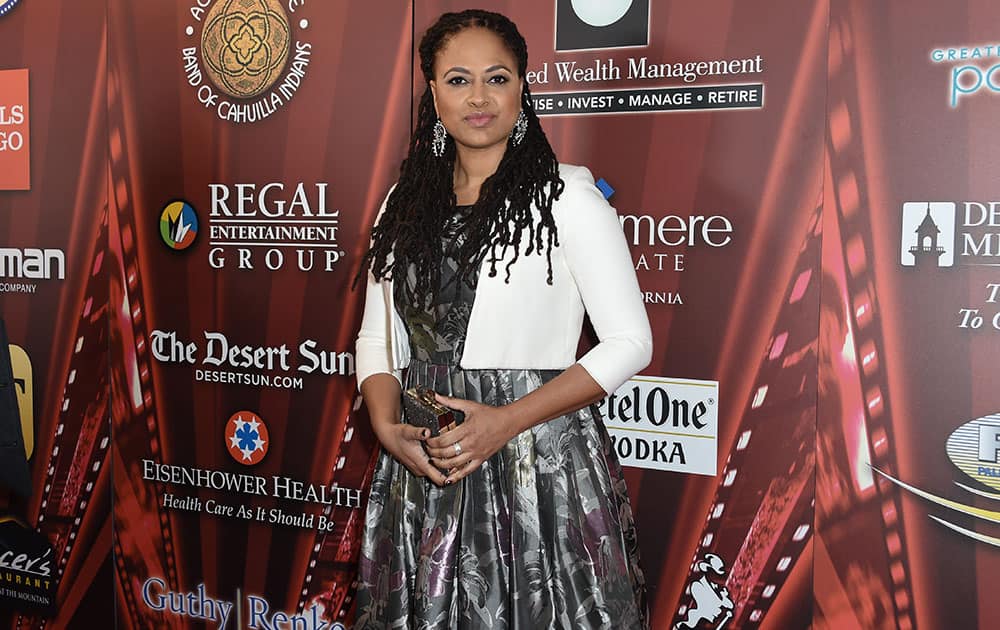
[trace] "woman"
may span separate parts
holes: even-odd
[[[471,10],[441,15],[420,43],[421,68],[428,84],[419,106],[418,122],[399,179],[382,207],[361,272],[368,271],[365,311],[357,345],[358,381],[382,450],[374,475],[361,551],[356,628],[647,628],[644,577],[638,566],[634,525],[619,467],[594,404],[649,363],[652,338],[628,250],[617,217],[584,168],[558,164],[535,115],[526,82],[527,46],[514,25],[500,14]],[[464,413],[464,422],[435,438],[400,419],[401,386],[424,385],[438,392],[438,402]],[[577,362],[575,358],[585,308],[600,342]]]

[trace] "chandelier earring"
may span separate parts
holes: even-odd
[[[527,132],[528,124],[528,119],[523,109],[521,109],[515,123],[510,135],[513,147],[519,146],[524,139]]]
[[[433,128],[432,152],[435,157],[439,158],[443,156],[445,152],[447,136],[447,132],[440,118],[438,118]]]

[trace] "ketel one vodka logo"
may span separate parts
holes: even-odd
[[[312,44],[304,39],[310,21],[304,16],[306,0],[288,0],[287,9],[277,0],[188,0],[191,19],[183,29],[187,41],[180,54],[187,82],[195,92],[197,99],[204,107],[214,110],[219,118],[236,123],[254,123],[267,118],[292,99],[305,78],[311,58]]]

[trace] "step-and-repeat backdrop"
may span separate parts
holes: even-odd
[[[842,0],[774,0],[766,9],[730,0],[480,2],[513,18],[528,39],[533,102],[560,160],[588,166],[620,216],[653,327],[655,350],[651,365],[601,404],[632,498],[655,628],[986,628],[1000,613],[988,589],[1000,570],[1000,400],[995,357],[1000,356],[1000,126],[999,9],[982,0],[927,7]],[[414,61],[419,34],[443,12],[468,6],[452,1],[108,0],[106,7],[45,0],[0,0],[0,319],[0,558],[0,619],[5,627],[240,628],[350,628],[360,529],[376,444],[356,392],[354,347],[362,295],[351,287],[377,206],[399,171],[422,82]]]

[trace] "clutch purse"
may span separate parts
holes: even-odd
[[[461,423],[463,414],[442,405],[435,399],[434,392],[426,387],[419,386],[408,389],[403,392],[402,399],[403,412],[406,423],[411,425],[429,429],[431,436],[435,436]]]

